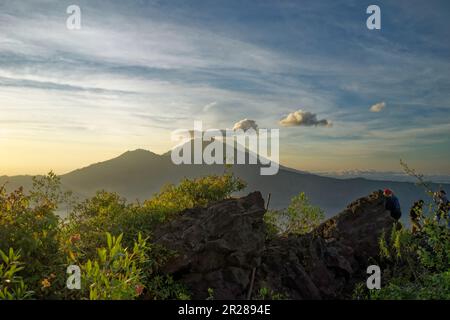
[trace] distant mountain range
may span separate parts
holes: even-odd
[[[419,198],[428,199],[423,189],[409,182],[370,180],[363,178],[340,179],[312,174],[281,166],[278,174],[271,176],[260,176],[260,165],[233,165],[232,169],[234,173],[249,184],[242,194],[257,190],[266,196],[271,193],[270,208],[285,208],[289,203],[291,198],[301,192],[305,192],[313,204],[320,206],[329,217],[340,211],[350,202],[360,197],[365,196],[375,190],[391,187],[400,199],[403,211],[403,217],[406,218],[411,204]],[[203,176],[214,173],[219,174],[224,171],[224,165],[174,165],[171,160],[170,153],[159,155],[149,151],[140,149],[133,151],[129,151],[113,159],[91,165],[71,172],[61,176],[63,186],[71,190],[81,198],[89,197],[99,190],[103,189],[116,192],[125,197],[130,201],[147,199],[160,190],[163,185],[170,183],[177,183],[185,177],[190,178]],[[1,185],[8,180],[8,190],[22,185],[28,189],[31,184],[31,176],[1,176],[0,181]],[[450,191],[450,184],[432,184],[434,189],[443,188]]]
[[[362,170],[346,170],[344,171],[329,171],[313,172],[319,175],[344,179],[352,178],[356,178],[360,177],[372,180],[383,180],[407,182],[415,182],[415,178],[408,175],[403,172],[391,171]],[[431,181],[436,183],[449,184],[450,182],[450,175],[427,174],[423,178],[427,181]]]

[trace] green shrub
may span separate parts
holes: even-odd
[[[322,210],[318,207],[312,206],[306,196],[303,192],[291,199],[291,202],[289,206],[286,210],[268,210],[264,218],[269,235],[278,234],[284,236],[291,234],[298,235],[310,232],[322,222],[325,216]]]
[[[17,275],[24,267],[20,266],[24,264],[20,262],[20,255],[15,253],[11,247],[7,253],[0,250],[0,256],[1,260],[0,267],[0,300],[19,300],[26,299],[32,297],[33,293],[32,291],[28,291],[26,285],[21,277]]]
[[[171,299],[182,300],[186,300],[190,299],[190,295],[186,288],[182,285],[174,280],[171,276],[167,275],[158,275],[149,279],[147,286],[148,290],[146,296],[147,299],[158,300],[166,300]]]
[[[450,233],[449,228],[438,224],[433,218],[435,214],[431,213],[424,221],[423,229],[418,233],[411,234],[410,230],[393,228],[389,238],[384,234],[380,237],[380,259],[379,264],[383,271],[382,276],[382,288],[378,290],[368,290],[363,283],[355,287],[354,298],[365,299],[450,299]]]
[[[288,296],[280,293],[277,293],[267,287],[263,287],[259,289],[255,298],[253,299],[260,300],[286,300]]]
[[[240,191],[245,188],[246,184],[241,179],[237,178],[231,173],[225,172],[222,176],[214,175],[193,179],[184,179],[176,186],[171,184],[164,187],[162,191],[144,203],[144,207],[148,208],[152,210],[160,211],[169,216],[179,212],[187,208],[191,208],[199,206],[206,206],[211,203],[219,201],[229,197],[235,192]]]
[[[123,235],[115,237],[106,232],[107,243],[107,247],[102,247],[97,249],[97,257],[94,259],[88,259],[86,263],[81,263],[75,255],[71,257],[71,264],[80,266],[82,278],[81,285],[81,290],[73,292],[81,299],[100,300],[113,300],[134,299],[142,295],[145,287],[144,285],[145,275],[143,268],[148,258],[147,253],[148,249],[146,241],[140,234],[131,251],[122,246],[122,241]]]
[[[63,266],[64,260],[59,250],[59,219],[55,212],[65,195],[57,190],[59,179],[50,172],[49,176],[34,179],[33,188],[29,194],[25,194],[22,187],[8,194],[5,187],[0,188],[0,250],[6,252],[11,248],[20,249],[21,259],[25,267],[19,272],[23,279],[38,298],[48,297],[48,290],[43,290],[42,281],[46,278],[53,278],[57,274],[63,275]]]

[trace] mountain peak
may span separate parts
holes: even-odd
[[[118,158],[136,158],[145,157],[152,156],[150,157],[159,156],[155,153],[154,153],[151,151],[140,148],[133,150],[129,150],[120,155]]]

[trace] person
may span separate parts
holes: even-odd
[[[423,213],[423,208],[424,202],[422,199],[414,203],[410,210],[411,231],[413,234],[421,230],[421,226],[420,221],[422,217]]]
[[[446,196],[446,192],[444,190],[440,190],[440,191],[435,193],[434,196],[434,200],[437,205],[436,219],[439,223],[441,219],[445,219],[449,210],[449,201]]]
[[[386,198],[385,206],[386,210],[389,210],[391,214],[391,217],[398,221],[400,219],[401,215],[401,211],[400,204],[398,198],[394,195],[393,191],[389,189],[384,189],[383,194]]]

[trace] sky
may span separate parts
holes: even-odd
[[[351,170],[400,171],[399,158],[425,174],[450,175],[450,58],[449,26],[450,1],[283,1],[218,0],[202,1],[152,1],[0,0],[0,175],[41,174],[51,170],[63,173],[117,156],[125,151],[142,148],[162,154],[172,148],[171,131],[182,128],[193,128],[193,120],[202,120],[205,128],[233,128],[234,124],[244,119],[254,120],[260,128],[280,128],[280,158],[282,164],[305,171],[336,171]],[[366,27],[367,7],[375,3],[381,8],[381,30],[370,30]],[[67,7],[74,4],[81,8],[81,30],[70,30],[66,27]]]

